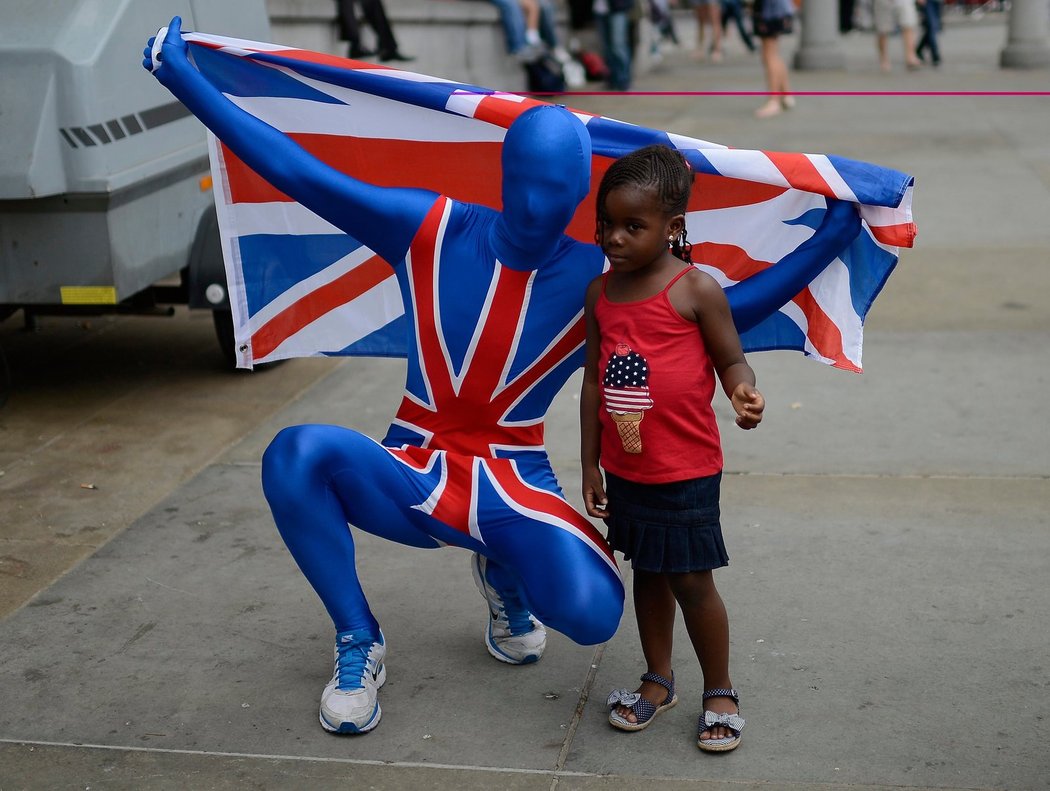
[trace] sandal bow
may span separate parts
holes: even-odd
[[[742,731],[745,725],[745,721],[739,714],[739,693],[734,688],[720,688],[704,691],[702,698],[704,702],[714,697],[725,697],[731,699],[737,706],[737,713],[719,713],[709,710],[704,710],[698,721],[698,737],[697,744],[700,749],[709,752],[728,752],[740,745]],[[720,726],[729,729],[733,735],[720,738],[700,738],[703,733]]]
[[[635,704],[641,699],[641,695],[636,692],[632,693],[624,688],[611,691],[607,700],[607,706],[613,708],[621,704],[629,707]]]
[[[610,708],[609,721],[613,727],[626,731],[637,731],[646,728],[656,715],[674,706],[679,701],[674,691],[673,673],[670,681],[655,673],[647,672],[641,676],[642,682],[651,681],[661,685],[667,690],[667,697],[658,705],[642,697],[640,692],[629,692],[626,688],[614,689],[608,696],[607,704]],[[617,707],[622,705],[634,713],[636,721],[632,722],[617,712]]]
[[[703,713],[702,721],[705,730],[718,726],[724,726],[738,733],[745,727],[745,720],[738,714],[724,713],[720,714],[708,710]]]

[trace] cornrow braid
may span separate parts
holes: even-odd
[[[655,144],[634,151],[615,160],[606,172],[598,189],[596,203],[596,240],[600,242],[603,208],[609,192],[620,187],[629,186],[652,190],[660,204],[661,210],[669,216],[685,214],[693,183],[694,174],[681,153],[665,145]],[[691,246],[688,242],[684,227],[681,236],[672,242],[672,254],[691,264]]]

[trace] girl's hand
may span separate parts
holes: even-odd
[[[180,56],[186,60],[188,47],[182,37],[181,24],[181,17],[175,16],[167,27],[160,30],[157,35],[149,39],[143,53],[143,67],[152,73],[157,73],[165,63],[175,60]]]
[[[762,419],[765,403],[764,398],[754,386],[746,382],[741,382],[733,391],[731,401],[737,415],[736,424],[743,429],[749,430],[758,426]]]
[[[605,493],[603,480],[600,470],[596,469],[584,470],[583,479],[583,497],[587,513],[591,517],[602,519],[608,517],[607,502],[607,497]]]

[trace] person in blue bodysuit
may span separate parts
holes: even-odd
[[[279,131],[245,113],[208,82],[189,61],[178,18],[145,48],[143,65],[249,166],[280,190],[368,246],[394,266],[410,327],[405,395],[382,442],[332,424],[283,428],[263,453],[262,487],[282,539],[332,618],[336,631],[335,672],[321,696],[320,721],[325,730],[361,734],[374,728],[382,717],[377,693],[386,678],[386,642],[357,579],[353,527],[410,546],[426,548],[450,545],[470,550],[472,574],[490,609],[483,638],[490,655],[509,664],[533,663],[543,655],[548,626],[585,645],[601,643],[614,634],[624,609],[624,585],[604,537],[565,500],[543,446],[543,419],[555,395],[583,361],[582,306],[587,285],[606,265],[601,247],[572,239],[563,233],[590,185],[591,142],[583,124],[567,109],[544,104],[524,112],[508,129],[502,151],[502,210],[463,203],[424,189],[379,187],[345,175],[319,161]],[[819,232],[777,265],[725,292],[741,332],[775,311],[827,265],[859,231],[859,216],[851,204],[831,202]]]

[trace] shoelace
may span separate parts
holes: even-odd
[[[511,635],[516,636],[531,632],[534,628],[528,611],[515,593],[509,596],[501,595],[502,603],[500,614],[505,617],[509,625]]]
[[[529,612],[520,599],[516,591],[507,595],[499,590],[488,580],[486,572],[482,571],[486,597],[495,613],[497,622],[506,622],[511,635],[517,636],[531,632],[534,628]]]
[[[367,667],[368,655],[372,643],[339,642],[337,645],[338,651],[336,664],[338,679],[336,688],[343,691],[351,691],[363,689],[362,678]]]

